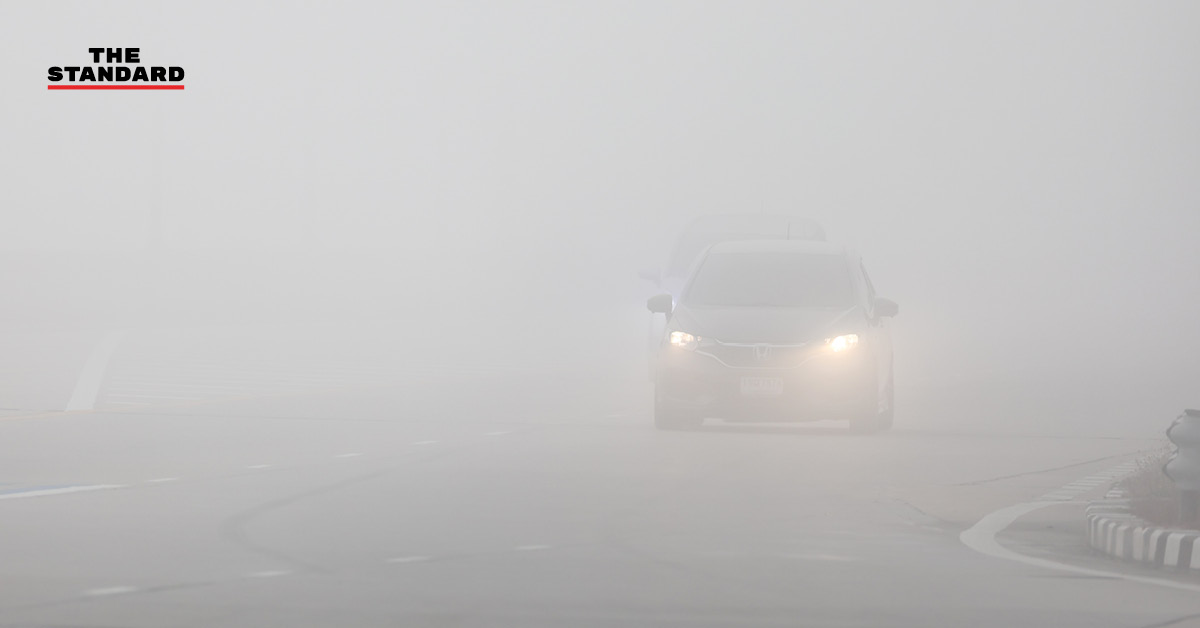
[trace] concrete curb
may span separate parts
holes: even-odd
[[[1157,527],[1134,516],[1131,512],[1130,501],[1122,490],[1114,489],[1106,494],[1105,499],[1092,502],[1087,509],[1088,541],[1092,548],[1119,559],[1177,569],[1181,569],[1200,574],[1200,547],[1196,542],[1200,537],[1200,530],[1180,530]]]

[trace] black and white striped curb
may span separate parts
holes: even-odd
[[[1200,573],[1200,547],[1195,543],[1200,536],[1200,531],[1171,529],[1153,526],[1131,514],[1130,501],[1122,490],[1114,489],[1106,494],[1105,499],[1093,502],[1087,509],[1088,539],[1090,547],[1117,558],[1164,567],[1191,570],[1195,573]]]

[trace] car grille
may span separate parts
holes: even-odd
[[[728,366],[742,368],[791,368],[801,366],[812,354],[811,348],[807,345],[737,344],[728,344],[716,342],[709,346],[703,346],[696,351],[714,358]]]

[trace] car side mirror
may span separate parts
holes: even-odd
[[[876,317],[894,317],[898,315],[899,307],[897,303],[889,299],[883,298],[876,298],[874,304],[874,310]]]
[[[661,283],[661,279],[658,271],[649,269],[644,269],[638,272],[638,277],[647,281],[658,287]]]
[[[660,313],[668,315],[672,312],[673,306],[673,297],[669,294],[660,294],[649,298],[647,301],[647,309],[653,313]]]

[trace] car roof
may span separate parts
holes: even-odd
[[[707,250],[709,254],[768,252],[792,252],[808,254],[841,255],[848,255],[848,250],[843,245],[822,241],[783,240],[742,240],[738,241],[728,241],[715,244]]]
[[[682,277],[712,244],[726,241],[763,239],[825,241],[825,232],[819,223],[805,217],[776,214],[754,213],[712,214],[695,217],[678,235],[664,266],[664,275],[672,277]]]

